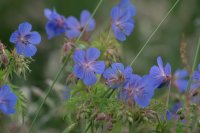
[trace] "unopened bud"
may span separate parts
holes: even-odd
[[[72,51],[71,50],[74,46],[75,44],[71,42],[68,42],[64,44],[63,47],[63,52],[66,54],[70,52],[68,51]]]
[[[4,44],[0,42],[0,51],[3,51],[4,47]]]
[[[107,126],[107,128],[110,132],[112,130],[113,126],[112,122],[109,122]]]
[[[97,121],[101,121],[105,120],[106,116],[105,113],[99,113],[96,118]]]
[[[8,59],[6,54],[2,54],[1,56],[1,60],[4,65],[7,65],[8,63]]]

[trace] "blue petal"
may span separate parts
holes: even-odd
[[[126,78],[131,78],[133,69],[131,69],[133,68],[129,66],[127,67],[126,67],[123,74],[124,74]]]
[[[192,79],[194,82],[198,82],[200,79],[200,72],[196,71],[194,71],[192,78]]]
[[[134,24],[132,23],[126,22],[128,23],[122,23],[121,26],[123,30],[123,33],[127,35],[128,36],[132,33],[134,26]]]
[[[76,63],[81,63],[85,62],[85,51],[80,49],[78,50],[76,50],[74,54],[73,59]]]
[[[17,97],[14,93],[10,92],[10,87],[7,85],[3,85],[0,89],[0,102],[1,100],[0,104],[0,108],[4,114],[9,114],[7,115],[15,113],[15,109],[14,108],[16,104],[17,100]]]
[[[133,17],[136,13],[136,10],[134,6],[132,4],[130,0],[121,0],[118,6],[119,6],[122,11],[125,12],[130,12]]]
[[[72,30],[68,30],[66,31],[66,35],[69,39],[73,39],[76,38],[80,35],[80,31],[75,29],[70,29]]]
[[[168,62],[165,67],[165,74],[168,76],[172,75],[171,74],[171,66]]]
[[[115,6],[117,7],[113,7],[110,14],[111,18],[115,21],[119,19],[120,15],[120,11],[119,7]]]
[[[30,32],[32,28],[32,25],[30,23],[26,22],[20,24],[18,29],[20,33],[24,35]]]
[[[128,23],[133,23],[134,22],[130,13],[128,12],[126,12],[122,14],[121,15],[118,21],[120,21],[121,23],[130,22]]]
[[[145,107],[149,106],[151,100],[154,94],[154,89],[152,85],[151,86],[151,82],[148,83],[150,84],[146,84],[144,85],[142,81],[147,80],[146,78],[142,78],[140,82],[139,80],[140,84],[141,87],[140,88],[142,89],[140,93],[141,94],[135,95],[134,94],[134,98],[136,102],[141,108],[145,108]]]
[[[26,35],[26,37],[29,42],[29,43],[34,44],[39,44],[41,41],[41,37],[39,33],[37,32],[31,32],[30,34]]]
[[[52,11],[49,9],[44,9],[44,14],[48,19],[52,19],[51,18]]]
[[[176,70],[175,74],[174,75],[176,79],[181,79],[186,78],[189,74],[187,70],[181,69],[183,70]]]
[[[123,73],[124,71],[124,65],[121,63],[113,63],[111,66],[113,67],[111,68],[115,70],[113,71],[119,72],[119,71]]]
[[[172,115],[168,110],[166,113],[166,117],[168,121],[171,120],[172,116]]]
[[[25,44],[17,43],[16,46],[16,52],[21,55],[24,55],[26,57],[30,57],[36,54],[37,50],[35,46],[31,44]]]
[[[84,70],[82,66],[78,65],[75,65],[74,67],[74,71],[73,69],[75,75],[79,78],[82,79],[83,79],[84,74]]]
[[[177,80],[176,79],[175,84],[178,88],[180,92],[186,92],[187,91],[188,81],[186,80]]]
[[[105,64],[104,61],[97,61],[99,62],[95,62],[93,65],[93,66],[95,73],[100,74],[102,74],[103,73],[105,68]]]
[[[162,77],[160,70],[157,66],[153,65],[155,66],[151,67],[150,72],[150,74],[153,78],[158,79],[161,77]]]
[[[115,70],[111,68],[109,68],[105,70],[103,74],[104,78],[108,79],[114,77],[118,76],[115,74],[117,74]]]
[[[159,56],[157,59],[158,67],[159,65],[160,70],[163,70],[163,62],[161,57]]]
[[[139,105],[139,107],[143,108],[148,107],[151,99],[146,96],[141,96],[143,95],[140,96],[134,95],[135,102]]]
[[[200,71],[200,64],[198,64],[198,71]]]
[[[10,88],[7,84],[2,86],[1,85],[0,92],[0,98],[6,96],[4,95],[8,95],[6,94],[10,92]]]
[[[18,31],[14,31],[16,32],[13,32],[10,38],[10,42],[12,43],[16,43],[18,40],[19,36],[19,32]]]
[[[154,84],[155,82],[155,86],[160,86],[161,85],[163,80],[164,80],[164,78],[161,74],[160,70],[157,66],[153,66],[150,70],[150,75],[154,80],[155,78]]]
[[[70,29],[77,29],[78,30],[81,26],[77,19],[76,18],[71,16],[72,17],[68,17],[67,20],[67,24]]]
[[[119,40],[123,42],[124,41],[126,40],[126,37],[124,33],[123,34],[123,30],[122,32],[120,28],[119,30],[119,26],[118,28],[114,23],[112,26],[112,28],[114,32],[115,37]]]
[[[190,91],[193,91],[199,88],[200,88],[200,83],[198,82],[194,83],[192,83]]]
[[[100,55],[100,51],[96,48],[88,48],[87,52],[86,53],[86,57],[88,61],[93,61],[97,60]]]
[[[96,83],[96,79],[97,80],[94,73],[89,71],[85,71],[84,74],[83,80],[84,84],[90,86]]]
[[[85,10],[83,10],[80,16],[80,19],[81,27],[84,27],[88,22],[89,21],[90,21],[86,30],[86,31],[90,31],[94,30],[96,23],[95,25],[95,20],[93,19],[90,20],[91,15],[89,11]]]

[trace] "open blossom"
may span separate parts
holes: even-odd
[[[160,55],[157,59],[158,66],[154,65],[151,69],[150,71],[150,75],[154,80],[155,78],[156,84],[158,87],[158,88],[162,88],[163,86],[168,85],[171,79],[171,67],[169,63],[168,62],[164,68],[163,63],[161,56],[160,58]]]
[[[117,6],[113,7],[110,14],[112,19],[112,29],[116,38],[121,41],[125,41],[126,40],[126,36],[130,36],[131,32],[132,33],[134,26],[134,22],[132,17],[135,15],[135,9],[133,5],[131,4],[130,0],[121,0],[119,4]]]
[[[119,95],[120,95],[120,99],[121,98],[128,102],[129,100],[133,100],[139,107],[144,108],[148,106],[149,106],[151,100],[154,94],[155,86],[153,82],[154,82],[151,77],[147,76],[140,77],[140,76],[133,74],[131,78],[124,88],[122,90]]]
[[[67,22],[65,17],[57,13],[55,10],[45,9],[44,12],[45,15],[48,20],[48,22],[46,24],[45,28],[48,35],[48,39],[50,39],[55,36],[61,35],[61,34],[65,33],[65,31],[67,28]]]
[[[30,57],[34,55],[37,51],[36,47],[35,45],[39,44],[41,40],[41,37],[39,33],[35,31],[31,31],[32,27],[32,25],[30,23],[26,22],[22,23],[21,23],[16,31],[12,33],[11,37],[10,38],[10,42],[15,44],[16,46],[16,52],[21,55],[24,55],[26,57]]]
[[[121,63],[113,63],[110,68],[106,69],[103,75],[106,80],[106,82],[111,88],[116,89],[114,88],[119,88],[120,86],[122,87],[130,80],[132,73],[132,68],[129,66],[125,68],[124,69],[124,65]]]
[[[15,113],[15,107],[17,100],[17,96],[12,92],[10,92],[10,88],[7,84],[0,87],[0,110],[5,114],[9,115]]]
[[[186,77],[190,76],[189,75],[188,71],[187,71],[183,69],[181,70],[177,70],[174,75],[174,83],[177,88],[178,88],[179,92],[186,92],[187,91],[188,81],[187,79],[186,81]]]
[[[100,55],[100,51],[96,48],[88,48],[87,51],[82,50],[80,49],[75,51],[73,58],[76,64],[75,63],[74,70],[74,74],[79,78],[82,80],[83,80],[84,84],[90,86],[96,83],[97,77],[96,79],[96,74],[101,74],[103,73],[105,68],[105,64],[104,61],[97,61],[97,60]]]
[[[68,29],[66,31],[66,36],[70,39],[77,38],[80,34],[82,30],[83,30],[87,23],[88,23],[87,27],[85,31],[86,32],[93,31],[95,27],[96,24],[94,19],[89,20],[91,21],[88,20],[90,19],[91,15],[89,11],[85,10],[84,9],[81,13],[80,18],[80,23],[75,17],[71,16],[67,18]],[[89,21],[89,23],[87,22]]]

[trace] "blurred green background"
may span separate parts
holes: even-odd
[[[47,88],[49,81],[48,79],[53,79],[59,67],[60,58],[63,41],[63,36],[55,38],[51,40],[47,40],[47,36],[45,32],[45,27],[46,19],[43,13],[44,8],[55,8],[57,12],[67,17],[71,15],[79,18],[80,13],[84,8],[92,12],[97,4],[99,0],[0,0],[0,40],[10,49],[14,48],[9,42],[9,38],[12,32],[17,29],[19,23],[26,21],[30,22],[33,26],[33,30],[36,30],[40,32],[42,36],[42,42],[38,47],[38,54],[34,57],[34,62],[30,65],[31,73],[29,73],[26,80],[18,78],[14,78],[13,83],[21,87],[25,94],[29,97],[33,93],[39,97],[31,100],[34,102],[29,111],[32,109],[30,114],[34,112],[35,108],[38,106],[36,101],[40,98],[40,94]],[[181,63],[180,54],[180,43],[183,38],[187,46],[187,55],[189,63],[191,64],[196,46],[198,38],[200,35],[200,0],[180,0],[180,2],[173,12],[170,15],[157,32],[136,62],[134,63],[133,68],[135,73],[143,74],[147,74],[151,66],[156,63],[156,58],[159,54],[165,59],[163,60],[170,62],[174,71],[178,68],[182,68],[185,66]],[[123,59],[124,63],[129,64],[143,45],[149,36],[164,17],[175,1],[176,0],[134,0],[132,1],[136,8],[137,12],[134,18],[135,22],[135,28],[131,36],[121,45],[123,49]],[[109,23],[110,18],[109,13],[111,9],[119,0],[105,0],[95,16],[97,25],[97,29],[94,33],[94,36],[99,34],[101,31],[105,30]],[[58,127],[64,127],[64,123],[59,119],[57,123],[57,118],[53,113],[51,118],[46,118],[48,122],[53,118],[53,122],[46,124],[45,130],[50,127],[54,129],[50,132],[60,132],[61,128]],[[27,118],[28,121],[31,118]]]

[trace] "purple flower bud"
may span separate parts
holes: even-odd
[[[8,63],[8,59],[6,54],[2,54],[1,56],[1,60],[4,65],[6,66]]]
[[[106,117],[105,113],[99,113],[96,118],[97,121],[102,121],[106,119]]]

